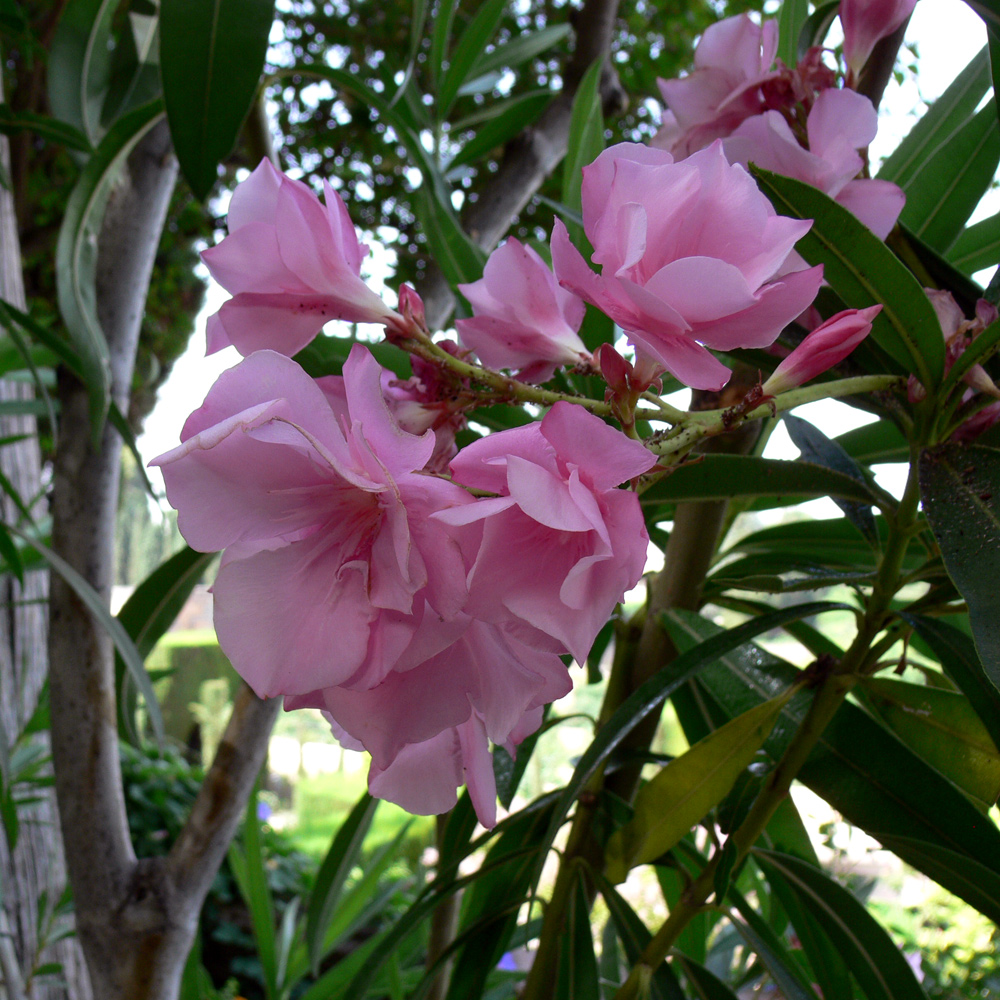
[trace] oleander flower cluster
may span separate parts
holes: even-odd
[[[571,690],[568,660],[585,661],[599,631],[644,571],[648,537],[634,484],[658,462],[636,430],[635,403],[668,372],[692,388],[719,390],[732,374],[721,355],[743,348],[770,348],[789,323],[818,327],[756,392],[761,399],[782,392],[840,362],[869,331],[878,307],[807,321],[823,275],[794,252],[812,222],[778,215],[745,167],[753,161],[816,184],[884,235],[902,204],[896,192],[862,176],[862,151],[874,134],[874,112],[857,93],[838,89],[816,53],[791,72],[774,65],[777,31],[741,16],[706,31],[691,76],[663,85],[672,107],[658,146],[624,143],[608,148],[582,172],[582,222],[593,253],[588,262],[557,220],[548,253],[511,238],[490,256],[481,280],[460,285],[464,313],[456,322],[458,342],[431,337],[418,294],[404,285],[394,310],[360,276],[366,252],[334,187],[324,183],[324,198],[263,162],[231,199],[228,237],[203,255],[212,274],[232,296],[208,322],[208,351],[234,346],[244,359],[222,375],[183,427],[180,446],[157,459],[184,538],[197,550],[223,552],[214,591],[216,628],[223,650],[259,696],[322,710],[342,744],[371,753],[370,791],[418,813],[444,813],[465,784],[483,825],[496,821],[496,790],[490,747],[515,748],[541,725],[544,706]],[[355,343],[339,374],[313,379],[293,358],[331,320],[382,325],[389,340],[412,352],[410,376],[383,370],[367,347]],[[594,414],[574,395],[522,396],[561,368],[604,378],[612,424]],[[523,425],[475,438],[466,419],[479,405],[544,398],[545,413]],[[617,324],[635,353],[629,362],[612,343],[586,345],[580,332],[588,308],[600,310]],[[785,113],[795,105],[804,124],[796,132]]]

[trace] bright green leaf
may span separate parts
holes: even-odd
[[[651,780],[640,788],[635,800],[635,812],[631,821],[613,835],[606,850],[606,873],[613,883],[623,882],[631,869],[641,864],[650,862],[667,852],[727,794],[738,776],[750,763],[769,735],[788,697],[783,695],[757,706],[714,731],[671,762]]]
[[[567,153],[563,163],[562,201],[569,210],[580,213],[582,204],[581,188],[583,167],[593,162],[604,149],[604,122],[600,91],[600,82],[603,65],[603,57],[594,61],[584,75],[574,96],[570,122]],[[588,246],[581,224],[569,223],[568,228],[571,237],[578,246]]]
[[[956,268],[969,275],[984,269],[997,266],[1000,262],[1000,212],[968,227],[960,234],[947,252],[947,258]]]
[[[1000,795],[1000,754],[969,702],[962,694],[894,679],[878,677],[865,679],[863,683],[870,704],[884,721],[908,746],[985,807],[992,805]]]

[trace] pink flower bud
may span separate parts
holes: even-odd
[[[763,395],[774,396],[803,384],[837,364],[847,356],[870,332],[873,320],[883,308],[880,304],[864,309],[850,309],[837,314],[811,332],[778,366],[762,387]]]
[[[861,72],[877,42],[897,30],[910,16],[917,0],[841,0],[839,12],[844,34],[843,53],[850,72],[855,78]]]

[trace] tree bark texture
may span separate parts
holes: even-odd
[[[79,942],[72,936],[48,946],[38,938],[39,916],[45,937],[46,914],[60,899],[67,883],[54,789],[42,788],[33,791],[40,801],[18,810],[21,829],[12,853],[6,837],[0,836],[0,895],[2,899],[0,946],[4,953],[0,961],[6,995],[11,1000],[29,995],[34,1000],[89,1000],[91,993]],[[49,666],[46,649],[48,574],[42,570],[26,573],[23,585],[10,575],[0,577],[0,737],[8,749],[16,741],[36,709]],[[40,460],[34,416],[0,416],[0,437],[24,435],[24,440],[0,448],[0,467],[37,518],[45,516],[47,505],[42,493]],[[0,188],[0,298],[20,309],[26,308],[15,211],[10,191]],[[26,384],[0,380],[0,401],[31,398],[34,390]],[[31,970],[52,961],[63,966],[59,976],[32,981]],[[6,523],[16,523],[20,514],[7,495],[2,496],[2,515]],[[0,166],[10,165],[7,138],[0,136]],[[32,741],[48,752],[48,732],[34,734]]]

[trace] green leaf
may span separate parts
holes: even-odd
[[[102,107],[101,118],[102,127],[107,127],[130,110],[162,95],[159,60],[159,19],[148,16],[139,17],[132,10],[118,33],[110,67],[109,84]]]
[[[1000,262],[1000,212],[968,227],[962,231],[947,252],[947,258],[956,267],[965,273],[971,275],[978,271],[995,266]]]
[[[728,793],[739,775],[750,763],[769,735],[788,697],[783,695],[755,707],[711,733],[665,767],[651,780],[641,787],[635,799],[634,817],[613,835],[606,849],[606,874],[616,884],[624,881],[633,867],[650,862],[666,853]]]
[[[739,892],[732,888],[729,894],[744,920],[731,919],[732,924],[750,948],[758,956],[785,1000],[817,1000],[817,995],[810,987],[801,981],[801,972],[785,945]]]
[[[682,500],[730,499],[734,496],[829,496],[871,505],[873,501],[871,492],[862,479],[808,460],[798,461],[767,459],[754,456],[712,454],[703,456],[672,471],[643,492],[640,499],[643,507]]]
[[[436,199],[429,186],[423,186],[416,192],[415,207],[433,256],[448,281],[453,287],[461,283],[471,283],[482,277],[486,256],[480,248],[473,243],[463,231],[451,207]]]
[[[263,67],[273,16],[274,0],[162,0],[160,16],[160,57],[164,99],[174,147],[182,171],[196,197],[204,200],[216,181],[218,164],[229,154],[251,106]]]
[[[459,166],[473,162],[484,156],[505,143],[535,121],[552,101],[552,94],[547,91],[531,93],[512,99],[497,116],[487,121],[476,132],[462,147],[448,165],[449,172]]]
[[[854,896],[831,880],[821,871],[793,856],[757,849],[754,855],[770,879],[777,878],[785,880],[825,930],[838,949],[845,963],[869,1000],[926,1000],[926,996],[908,964],[887,933]]]
[[[683,954],[678,954],[677,959],[678,963],[684,972],[692,991],[691,995],[702,1000],[737,1000],[736,994],[716,976],[706,968]]]
[[[705,667],[730,651],[758,635],[792,621],[826,610],[847,607],[824,602],[785,608],[756,618],[731,630],[716,635],[694,648],[689,648],[671,663],[669,669],[662,670],[641,685],[622,703],[612,716],[600,729],[588,748],[579,759],[572,776],[559,795],[552,822],[540,849],[540,857],[545,857],[563,821],[591,778],[595,775],[608,757],[641,721]]]
[[[778,13],[778,43],[777,58],[783,61],[788,67],[793,67],[799,62],[799,40],[802,30],[809,18],[809,0],[782,0]]]
[[[987,675],[982,666],[971,637],[956,627],[940,620],[904,612],[899,614],[928,645],[947,673],[967,698],[990,735],[995,747],[1000,747],[1000,691]]]
[[[201,553],[186,546],[158,567],[138,585],[118,613],[117,618],[133,641],[140,655],[146,657],[173,623],[194,588],[216,557],[218,553]]]
[[[324,955],[323,948],[326,931],[352,868],[358,861],[362,845],[369,829],[380,800],[372,798],[366,791],[338,830],[318,871],[307,909],[305,937],[313,975],[318,976],[320,963]]]
[[[964,887],[961,896],[984,914],[1000,914],[1000,874],[957,852],[952,851],[935,844],[908,837],[882,835],[883,846],[901,856],[919,860],[919,869],[941,884],[960,884]]]
[[[850,976],[839,952],[811,911],[803,905],[799,897],[784,880],[777,878],[769,884],[769,889],[788,917],[825,1000],[855,1000],[855,991],[852,986]],[[792,854],[781,845],[768,843],[770,849]],[[813,851],[812,857],[803,859],[819,867]]]
[[[564,928],[559,937],[559,947],[554,995],[555,1000],[599,1000],[597,965],[592,938],[587,887],[582,870],[578,869],[573,880]]]
[[[71,149],[89,153],[92,149],[91,143],[79,129],[70,124],[49,116],[26,111],[14,112],[8,104],[0,104],[0,134],[13,135],[26,131]]]
[[[799,774],[798,778],[848,819],[875,838],[911,836],[963,854],[1000,874],[1000,832],[961,792],[861,709],[847,702],[839,709]],[[732,717],[784,690],[799,674],[796,669],[752,644],[720,657],[716,665],[702,672],[698,681],[706,697]],[[720,638],[724,633],[713,623],[693,613],[674,610],[668,613],[671,637],[683,651],[707,637]],[[789,702],[764,748],[773,759],[778,759],[807,712],[810,699],[799,695]],[[962,880],[942,881],[941,885],[975,905]],[[922,860],[901,852],[901,858],[919,868]],[[986,915],[996,921],[1000,911],[988,911]]]
[[[629,904],[601,873],[595,871],[590,873],[608,908],[610,919],[623,946],[629,963],[634,966],[641,960],[642,955],[652,938],[652,934]],[[649,985],[650,991],[650,1000],[684,1000],[684,995],[676,976],[668,964],[664,961],[652,974]]]
[[[216,557],[217,553],[201,553],[186,547],[165,561],[140,583],[118,613],[117,620],[134,643],[138,655],[144,660],[173,623],[196,585]],[[137,742],[135,719],[136,702],[133,691],[126,694],[124,682],[128,669],[121,655],[116,653],[116,688],[119,692],[117,708],[120,733],[133,742]]]
[[[1000,158],[1000,131],[995,108],[989,105],[951,135],[947,143],[925,159],[903,187],[906,194],[906,201],[899,220],[918,237],[943,253],[953,244],[990,185]]]
[[[506,0],[486,0],[481,3],[456,44],[438,88],[436,105],[438,122],[446,120],[461,87],[471,78],[473,69],[489,41],[495,33],[502,17]]]
[[[437,7],[433,21],[433,28],[430,53],[428,62],[431,75],[436,86],[439,82],[440,78],[451,39],[451,31],[459,0],[441,0]]]
[[[859,466],[842,448],[809,422],[790,413],[785,413],[783,417],[789,437],[800,452],[803,460],[812,462],[852,479],[857,483],[867,487],[867,482]],[[859,502],[838,497],[833,498],[837,505],[870,543],[877,544],[877,533],[872,512],[872,498],[871,493]]]
[[[944,372],[944,344],[938,319],[919,282],[883,243],[849,211],[812,186],[796,180],[753,168],[753,174],[779,214],[814,220],[810,230],[795,247],[810,264],[824,264],[824,277],[850,308],[862,308],[881,302],[884,308],[874,320],[871,337],[905,370],[915,373],[925,386],[936,388]]]
[[[278,944],[274,905],[261,845],[260,822],[257,815],[258,788],[256,784],[246,806],[242,832],[242,848],[235,840],[230,846],[228,854],[229,865],[242,897],[249,910],[257,949],[256,953],[262,968],[267,1000],[279,1000],[278,964]]]
[[[995,803],[1000,793],[1000,754],[968,700],[962,694],[900,680],[879,677],[865,679],[862,683],[870,704],[886,724],[914,751],[986,808]]]
[[[922,506],[940,548],[949,575],[969,605],[970,622],[981,661],[991,681],[1000,688],[1000,589],[995,585],[1000,576],[1000,451],[979,445],[963,446],[946,444],[921,453],[919,471]]]
[[[567,153],[563,163],[562,202],[570,211],[578,212],[582,211],[582,168],[593,161],[604,150],[604,123],[600,92],[600,82],[604,59],[602,55],[589,67],[581,80],[573,100],[569,131]],[[581,226],[571,222],[567,226],[571,238],[578,246],[585,247],[589,244]]]
[[[909,461],[909,446],[906,438],[896,425],[888,420],[879,420],[840,435],[833,439],[849,455],[859,462],[866,465],[882,463]]]
[[[806,57],[810,48],[821,44],[826,37],[839,11],[839,0],[820,4],[808,17],[802,25],[797,40],[797,48],[792,61],[787,64],[791,66]]]
[[[523,33],[502,44],[495,46],[491,52],[483,52],[476,61],[469,74],[470,78],[480,77],[501,69],[513,69],[553,47],[566,38],[572,33],[572,27],[567,23],[546,26],[537,31]]]
[[[59,555],[33,536],[13,526],[8,526],[8,530],[19,537],[38,552],[63,579],[92,614],[97,623],[107,632],[145,700],[149,719],[158,740],[162,741],[164,736],[163,721],[158,702],[141,656],[121,622],[110,614],[105,601],[77,571]]]
[[[122,117],[108,132],[86,165],[69,198],[58,238],[56,252],[56,274],[59,307],[81,365],[81,377],[88,388],[91,424],[96,437],[100,434],[110,401],[110,370],[107,344],[96,310],[95,274],[98,236],[104,209],[112,186],[122,165],[135,146],[159,121],[163,114],[161,101],[154,101]]]
[[[990,85],[990,69],[985,46],[966,66],[945,91],[931,106],[883,164],[877,176],[905,188],[913,176],[921,170],[924,163],[942,149],[946,148],[955,131],[971,118]]]
[[[48,68],[48,93],[53,115],[80,131],[91,143],[96,144],[103,134],[100,124],[100,111],[109,80],[111,60],[110,44],[112,18],[123,0],[68,0],[52,40]]]

